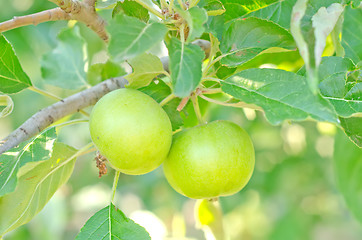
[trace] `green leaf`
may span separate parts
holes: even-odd
[[[223,14],[226,11],[221,1],[219,0],[205,0],[203,5],[201,6],[207,11],[207,15],[210,16],[215,16]]]
[[[329,57],[323,57],[321,63],[319,67],[318,75],[320,80],[319,87],[322,95],[329,97],[335,97],[342,98],[346,95],[347,91],[346,86],[346,81],[348,73],[356,69],[355,65],[353,63],[350,59],[339,57],[331,56]],[[297,72],[297,73],[306,77],[306,71],[305,66]]]
[[[110,23],[107,29],[111,36],[111,38],[108,49],[115,61],[122,61],[128,59],[133,58],[143,53],[162,40],[166,33],[167,29],[163,24],[154,22],[156,23],[147,24],[135,18],[122,15],[117,15]]]
[[[178,7],[176,7],[177,11],[181,16],[187,23],[188,28],[185,29],[185,36],[187,37],[187,41],[185,42],[190,42],[196,38],[198,38],[205,32],[205,28],[204,25],[207,21],[208,17],[206,10],[202,8],[200,8],[196,6],[191,8],[187,10],[183,10],[182,8]]]
[[[217,16],[209,16],[206,25],[206,29],[205,31],[213,34],[214,35],[220,40],[222,39],[222,37],[225,27],[224,15],[221,15]]]
[[[259,9],[255,11],[249,13],[243,16],[244,18],[252,16],[258,18],[268,20],[273,22],[277,24],[286,29],[290,28],[291,15],[293,7],[295,4],[297,0],[286,0],[282,1],[278,1],[271,4],[265,7]]]
[[[351,3],[352,3],[352,7],[354,8],[358,8],[361,4],[362,1],[360,0],[352,0]]]
[[[312,91],[316,94],[318,90],[318,68],[321,61],[322,53],[325,47],[327,36],[331,33],[344,9],[342,5],[335,0],[318,1],[298,0],[296,4],[294,5],[292,13],[291,28],[291,32],[297,44],[300,53],[305,63],[306,67],[309,85]]]
[[[7,93],[7,94],[11,93],[15,93],[20,91],[32,85],[31,81],[27,75],[23,70],[16,55],[15,54],[14,50],[11,45],[4,36],[0,34],[0,92]]]
[[[165,105],[164,104],[163,108],[168,115],[170,119],[172,126],[172,130],[175,131],[179,129],[184,125],[184,121],[180,113],[177,109],[181,101],[181,99],[173,99]],[[183,109],[181,112],[185,112]]]
[[[340,98],[326,97],[327,101],[328,99],[334,107],[338,115],[343,117],[347,117],[351,116],[356,113],[361,113],[362,111],[362,101],[360,100],[356,100],[344,99]]]
[[[349,90],[345,96],[345,99],[354,100],[354,99],[357,100],[362,100],[362,82],[357,82],[359,83],[354,83],[353,87]]]
[[[347,6],[345,11],[342,32],[342,45],[345,50],[345,56],[351,58],[356,64],[362,60],[362,26],[361,22],[362,16],[362,9],[360,8],[352,9],[351,7]]]
[[[230,76],[235,72],[237,68],[229,68],[225,66],[222,66],[221,64],[217,67],[216,76],[220,79],[224,79]]]
[[[87,73],[87,80],[91,85],[95,85],[103,81],[111,78],[116,77],[122,76],[126,74],[126,72],[120,65],[109,60],[105,63],[102,63],[94,64],[90,67]]]
[[[24,148],[25,143],[21,146],[1,155],[0,156],[0,196],[3,196],[14,191],[16,187],[17,183],[17,175],[20,168],[27,164],[31,162],[36,162],[45,160],[50,158],[52,154],[53,150],[53,146],[56,138],[56,132],[55,127],[51,127],[32,139]]]
[[[346,58],[332,57],[324,57],[319,69],[319,76],[320,82],[319,87],[323,96],[332,97],[343,98],[346,94],[346,81],[348,72],[353,71],[355,67],[351,60]]]
[[[319,95],[314,95],[309,89],[306,80],[306,78],[291,72],[275,69],[249,69],[235,74],[222,83],[222,87],[223,91],[244,102],[250,104],[254,104],[260,106],[265,112],[266,118],[273,124],[278,124],[287,119],[296,120],[303,120],[307,118],[311,118],[320,121],[325,121],[337,123],[337,117],[331,105]]]
[[[149,9],[154,8],[155,5],[159,7],[160,7],[160,4],[156,2],[158,1],[156,0],[142,0],[143,4],[144,7],[145,5],[145,8]]]
[[[212,34],[209,34],[210,42],[211,46],[209,55],[215,57],[216,55],[220,50],[220,42],[216,36]]]
[[[347,5],[351,5],[352,8],[358,8],[361,4],[362,1],[360,0],[344,0],[343,2]]]
[[[334,107],[337,114],[343,117],[348,117],[354,114],[361,113],[362,111],[362,83],[352,82],[354,83],[347,83],[347,77],[351,72],[356,70],[356,67],[351,60],[347,58],[335,57],[323,57],[319,69],[319,75],[320,83],[319,85],[320,91],[325,98],[331,102]],[[305,68],[302,68],[298,73],[302,75],[306,75]],[[348,89],[347,85],[352,85]]]
[[[294,38],[298,48],[301,55],[304,60],[307,70],[309,72],[311,67],[310,58],[309,54],[310,55],[307,43],[303,36],[303,33],[301,27],[302,19],[305,14],[307,7],[307,0],[298,0],[296,4],[294,5],[292,13],[291,28],[291,32]]]
[[[348,117],[357,115],[362,113],[362,82],[353,82],[351,83],[345,83],[344,90],[344,94],[341,98],[336,93],[336,96],[326,97],[333,105],[338,115],[344,117]],[[339,73],[332,75],[332,78],[338,79],[339,75],[339,82],[346,79],[346,74],[342,73],[338,74]],[[336,85],[333,87],[337,87],[337,81],[331,83]]]
[[[198,38],[204,33],[205,29],[204,25],[206,22],[208,18],[207,13],[204,9],[197,7],[193,7],[187,11],[189,15],[188,21],[189,29],[189,33],[187,39],[188,41],[192,41],[196,38]]]
[[[264,8],[273,3],[278,1],[280,0],[221,0],[226,10],[225,14],[224,12],[226,22],[227,21],[230,21],[234,19],[238,18],[248,13]]]
[[[320,65],[322,57],[323,51],[326,45],[326,40],[327,36],[331,33],[335,26],[340,16],[344,12],[344,8],[340,3],[335,3],[326,8],[324,7],[319,9],[317,13],[312,17],[312,25],[314,29],[315,41],[314,53],[316,68]]]
[[[356,67],[352,61],[348,58],[339,57],[335,56],[326,56],[328,57],[323,57],[319,68],[319,79],[322,81],[327,78],[334,74],[343,72],[346,73],[350,71],[353,71]],[[306,68],[304,65],[298,72],[299,76],[300,75],[306,76]]]
[[[133,73],[132,73],[125,77],[128,80],[129,84],[128,86],[132,88],[138,88],[146,86],[158,75],[164,72],[163,65],[161,61],[157,56],[150,54],[148,54],[144,53],[128,61],[128,62],[133,68]]]
[[[77,234],[76,240],[108,239],[137,240],[151,240],[150,236],[144,228],[137,224],[132,220],[126,217],[123,212],[118,209],[111,203],[110,205],[104,208],[93,215],[86,223],[83,227],[78,235]]]
[[[53,156],[45,161],[38,163],[30,163],[20,170],[18,174],[19,180],[19,184],[15,191],[0,198],[0,210],[1,214],[0,223],[0,236],[28,222],[43,208],[60,186],[67,182],[73,171],[75,160],[76,159],[72,157],[76,150],[62,143],[55,143],[54,146]]]
[[[268,21],[252,17],[250,18],[236,20],[232,23],[225,33],[224,33],[220,48],[222,52],[226,57],[222,58],[221,63],[230,66],[237,66],[248,61],[267,49],[273,47],[278,47],[286,49],[292,49],[296,48],[293,38],[288,31],[273,23]]]
[[[139,19],[144,22],[148,22],[149,18],[148,10],[143,7],[143,6],[136,2],[131,0],[124,0],[123,2],[119,1],[117,3],[112,13],[113,18],[114,17],[119,14],[124,14],[131,17],[135,17]]]
[[[170,92],[172,92],[170,88],[166,83],[161,80],[150,82],[152,83],[147,86],[139,89],[137,89],[145,93],[150,96],[154,99],[159,103],[164,99],[172,93]],[[179,111],[177,111],[177,108],[180,103],[181,99],[177,98],[175,98],[162,107],[163,108],[169,117],[171,121],[172,126],[172,130],[174,131],[180,128],[183,124],[184,123]]]
[[[335,26],[330,35],[332,40],[332,43],[334,47],[335,51],[335,55],[341,57],[345,56],[345,52],[341,42],[340,38],[342,31],[344,18],[344,14],[341,14]]]
[[[57,47],[50,52],[44,55],[41,62],[41,68],[42,76],[46,83],[67,89],[78,89],[87,85],[86,76],[84,69],[86,63],[85,56],[85,42],[79,33],[79,29],[77,26],[72,28],[68,28],[59,33]]]
[[[179,97],[185,97],[189,95],[192,91],[196,89],[201,80],[202,74],[202,61],[205,55],[199,46],[184,43],[175,38],[172,38],[168,46],[169,55],[170,59],[169,64],[170,68],[174,94]]]
[[[157,79],[149,84],[148,86],[143,87],[139,89],[138,90],[143,92],[151,97],[156,101],[159,103],[165,98],[171,94],[172,92],[170,87],[163,81],[159,79]]]
[[[14,105],[14,104],[10,96],[4,95],[0,95],[0,110],[1,110],[0,114],[0,118],[3,118],[9,115],[13,111]]]
[[[345,84],[346,73],[345,72],[341,72],[339,73],[335,73],[324,79],[323,79],[319,85],[320,91],[321,89],[321,94],[327,97],[334,97],[343,98],[346,93]]]
[[[362,149],[360,149],[346,138],[343,134],[337,134],[335,143],[334,148],[334,170],[336,177],[337,185],[348,207],[355,217],[362,223],[362,173]]]
[[[341,125],[346,134],[355,144],[361,148],[362,148],[362,117],[352,117],[350,118],[339,118],[341,123]]]
[[[349,58],[345,58],[333,56],[328,56],[330,57],[323,57],[318,71],[320,80],[322,81],[334,74],[339,73],[345,73],[347,76],[347,73],[356,69],[356,67],[353,63]]]

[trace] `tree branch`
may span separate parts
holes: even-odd
[[[23,124],[4,139],[0,141],[0,155],[39,133],[54,122],[68,115],[78,112],[82,109],[91,105],[93,105],[103,96],[109,92],[124,87],[128,82],[123,77],[119,77],[106,80],[95,86],[75,94],[41,110],[28,119]],[[201,46],[206,53],[208,44],[207,41],[196,41],[192,43]],[[165,56],[162,60],[163,67],[169,73],[168,64],[169,58]],[[185,105],[189,98],[188,96]],[[202,94],[201,97],[205,97]]]
[[[64,11],[70,14],[72,20],[76,20],[84,23],[90,28],[98,34],[104,41],[108,41],[108,35],[105,29],[106,23],[97,13],[95,9],[95,1],[89,0],[82,2],[78,0],[48,0],[56,4]]]
[[[97,13],[95,9],[95,1],[91,0],[87,0],[82,2],[77,0],[48,0],[53,2],[59,6],[59,8],[52,9],[37,13],[25,16],[19,17],[15,17],[12,19],[2,23],[0,23],[0,32],[4,32],[16,28],[33,24],[36,25],[43,22],[61,20],[76,20],[85,24],[95,32],[97,33],[99,37],[105,41],[108,41],[108,35],[105,29],[106,23]]]
[[[123,88],[127,84],[127,80],[121,77],[106,80],[93,87],[80,92],[64,99],[39,111],[26,121],[18,128],[12,132],[9,136],[2,140],[3,143],[0,147],[0,154],[1,154],[7,151],[39,133],[54,122],[68,115],[78,112],[82,109],[91,105],[93,105],[103,96],[109,92],[119,88]]]
[[[80,6],[80,1],[76,0],[49,0],[49,1],[54,3],[60,7],[63,10],[67,13],[75,12],[79,12]]]
[[[97,1],[98,0],[84,0],[84,2],[90,6],[95,6],[95,5]]]
[[[69,20],[71,19],[70,15],[65,12],[60,8],[54,8],[56,9],[52,9],[33,14],[25,16],[18,17],[14,17],[13,19],[0,23],[0,32],[3,32],[16,28],[29,25],[37,25],[37,24],[49,21],[65,20]]]

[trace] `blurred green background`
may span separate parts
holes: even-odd
[[[254,143],[256,154],[256,164],[254,173],[248,185],[236,195],[221,198],[221,203],[224,213],[225,226],[231,238],[237,240],[297,239],[334,240],[346,239],[351,240],[360,240],[362,235],[362,227],[349,212],[336,184],[333,166],[334,141],[349,141],[335,126],[326,123],[306,122],[285,122],[280,126],[271,126],[265,119],[262,113],[247,109],[243,110],[201,102],[207,120],[226,119],[233,121],[243,127],[250,135]],[[95,154],[91,153],[78,158],[71,180],[58,191],[42,211],[30,222],[5,236],[4,240],[48,240],[64,240],[73,239],[90,216],[107,205],[110,197],[113,178],[112,169],[105,177],[99,178],[94,158]],[[131,176],[121,175],[116,196],[116,205],[127,215],[146,228],[154,240],[169,239],[205,239],[202,230],[196,228],[193,213],[195,201],[179,195],[166,183],[161,167],[151,173],[141,176]],[[56,34],[67,25],[66,21],[51,23],[44,23],[37,26],[28,26],[3,33],[12,44],[24,69],[30,77],[35,86],[63,97],[73,93],[43,83],[40,72],[40,60],[42,55],[55,47]],[[38,110],[53,103],[53,101],[28,90],[12,95],[15,105],[13,113],[9,116],[0,120],[0,140],[4,137]],[[5,21],[13,17],[38,12],[56,6],[46,0],[1,0],[0,5],[0,22]],[[62,128],[59,132],[59,140],[77,148],[82,147],[90,141],[87,122]],[[291,53],[292,63],[288,63],[288,58],[283,57],[284,63],[289,69],[298,68],[301,62]],[[94,34],[82,27],[83,34],[87,34],[94,38]]]

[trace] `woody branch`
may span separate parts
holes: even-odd
[[[14,17],[13,19],[0,23],[0,32],[4,32],[16,28],[29,25],[37,25],[37,24],[49,21],[66,20],[76,20],[85,24],[95,32],[97,33],[99,37],[105,41],[109,40],[105,29],[106,23],[97,13],[95,9],[95,0],[86,0],[82,1],[76,0],[48,0],[58,5],[60,7],[52,9],[29,15],[18,17]]]

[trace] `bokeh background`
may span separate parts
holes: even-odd
[[[211,104],[201,101],[202,109],[207,120],[228,119],[242,126],[250,135],[254,143],[256,154],[256,164],[254,173],[248,185],[241,191],[233,196],[220,198],[225,226],[231,238],[237,240],[299,239],[332,240],[360,240],[362,235],[362,225],[356,221],[349,211],[337,187],[333,162],[334,142],[339,141],[348,141],[342,132],[334,126],[327,123],[308,122],[285,122],[279,126],[271,126],[265,119],[262,113],[247,109],[238,109]],[[63,240],[74,239],[77,234],[88,218],[108,204],[110,196],[114,172],[110,169],[107,175],[99,178],[94,158],[95,153],[82,156],[77,160],[74,172],[67,184],[60,188],[43,210],[30,222],[5,236],[4,240]],[[196,227],[193,212],[195,201],[179,195],[168,185],[161,168],[142,176],[131,176],[121,175],[117,189],[116,204],[125,214],[146,228],[154,240],[169,239],[205,239],[203,231]],[[56,34],[69,23],[63,22],[45,23],[35,26],[28,26],[3,33],[12,44],[24,69],[36,86],[62,97],[68,96],[73,92],[48,85],[42,80],[40,72],[40,61],[42,56],[56,46]],[[15,106],[13,113],[9,116],[0,120],[0,140],[4,137],[38,110],[55,102],[32,91],[26,90],[12,96]],[[13,17],[38,12],[56,6],[45,0],[0,0],[0,22],[5,21]],[[84,146],[90,141],[87,122],[62,128],[59,132],[59,140],[77,148]],[[266,55],[259,57],[250,64],[257,66],[267,63],[270,58],[275,67],[295,71],[303,64],[297,52],[274,55]],[[94,34],[83,26],[79,25],[83,36],[87,39],[89,57],[94,62],[101,60],[103,45]],[[189,115],[186,121],[186,127],[196,124],[192,111],[188,106]],[[68,119],[81,117],[76,115]]]

